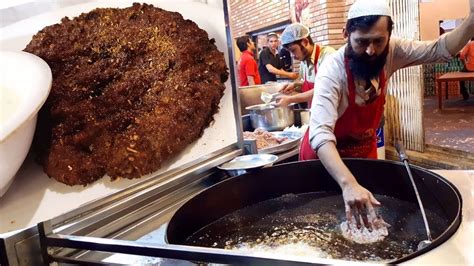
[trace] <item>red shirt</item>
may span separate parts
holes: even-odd
[[[464,60],[466,69],[469,71],[474,72],[474,41],[470,41],[462,50],[460,54],[460,59],[463,60]]]
[[[239,64],[239,70],[240,86],[248,86],[249,84],[247,77],[248,76],[252,76],[254,79],[255,84],[261,84],[261,79],[258,70],[257,63],[254,58],[254,54],[247,50],[242,53]]]

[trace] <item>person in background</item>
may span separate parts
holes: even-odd
[[[471,38],[470,42],[464,47],[460,53],[460,58],[463,62],[464,66],[463,72],[474,72],[474,38]],[[467,82],[465,81],[461,81],[460,84],[460,89],[464,100],[468,100],[469,98],[469,90],[467,86]]]
[[[260,75],[262,79],[262,83],[266,83],[270,81],[277,81],[276,75],[287,78],[291,79],[295,79],[298,77],[298,73],[288,72],[284,70],[284,63],[281,59],[278,53],[279,40],[277,34],[273,32],[267,34],[268,46],[261,51],[259,55],[259,61],[258,68]]]
[[[351,222],[353,216],[357,223],[357,228],[361,226],[361,217],[365,226],[370,228],[376,219],[373,205],[380,205],[372,193],[358,183],[358,181],[340,158],[376,158],[376,132],[383,114],[387,88],[387,81],[394,72],[402,68],[428,63],[445,62],[453,58],[474,35],[474,0],[470,0],[470,15],[454,30],[441,36],[437,40],[424,42],[391,37],[393,25],[390,9],[386,0],[357,0],[350,8],[346,25],[343,32],[348,43],[324,61],[319,69],[314,85],[316,89],[312,101],[309,137],[303,138],[301,148],[303,159],[320,159],[328,172],[340,186],[345,204],[346,218]]]
[[[280,92],[284,94],[277,97],[277,106],[287,106],[292,103],[306,103],[310,105],[313,94],[314,81],[318,68],[328,55],[336,51],[331,47],[314,44],[310,36],[310,32],[308,28],[302,24],[298,23],[294,23],[286,27],[281,37],[283,47],[292,53],[295,59],[300,60],[299,79],[285,85],[281,88]],[[293,93],[296,91],[300,91],[302,93]]]
[[[291,53],[286,49],[282,46],[279,50],[280,59],[282,60],[283,64],[283,70],[287,71],[288,72],[292,72],[293,70],[293,63],[291,55]]]
[[[242,36],[237,38],[236,42],[239,49],[242,53],[239,62],[239,74],[240,86],[244,86],[255,85],[261,84],[261,79],[258,70],[256,60],[254,59],[254,55],[253,51],[255,50],[255,45],[249,36]]]

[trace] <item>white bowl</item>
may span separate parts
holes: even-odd
[[[23,162],[30,148],[35,129],[38,112],[48,97],[52,81],[52,76],[51,71],[47,63],[40,58],[32,54],[24,52],[20,52],[0,51],[0,197],[4,194],[13,180],[13,178]]]

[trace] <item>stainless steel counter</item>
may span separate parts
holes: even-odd
[[[474,265],[474,248],[472,238],[474,235],[474,171],[462,171],[441,170],[434,171],[453,183],[459,190],[463,198],[462,222],[457,232],[449,239],[438,247],[421,256],[404,263],[414,265],[432,265],[436,264],[443,265]],[[167,224],[173,214],[186,199],[182,199],[179,203],[156,215],[155,217],[140,225],[141,229],[135,230],[135,234],[139,231],[143,232],[148,230],[149,232],[137,237],[137,242],[147,244],[166,244],[165,237],[165,232]],[[103,253],[91,252],[82,256],[83,259],[113,263],[139,264],[148,263],[163,263],[177,265],[188,265],[189,263],[184,261],[145,257],[130,255],[114,254],[104,255]],[[130,230],[130,235],[125,234],[120,237],[122,239],[129,239],[134,237]]]
[[[462,222],[457,232],[448,240],[443,244],[436,248],[421,256],[404,263],[410,265],[474,265],[474,242],[472,239],[474,236],[474,171],[435,170],[434,172],[444,177],[455,185],[459,190],[462,196],[463,200]],[[156,230],[149,233],[137,240],[150,243],[160,243],[165,244],[165,233],[167,222],[163,222],[163,224]],[[114,263],[115,262],[136,264],[144,262],[144,258],[139,256],[132,256],[116,254],[104,259],[104,262]],[[161,258],[147,258],[146,263],[156,263],[163,262]],[[171,214],[165,215],[171,219]],[[172,262],[177,264],[177,261]]]

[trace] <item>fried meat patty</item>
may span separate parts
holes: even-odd
[[[163,162],[182,150],[202,135],[204,130],[212,121],[225,88],[224,83],[229,77],[223,53],[217,50],[213,39],[209,39],[207,33],[190,20],[185,20],[179,13],[166,11],[151,5],[136,3],[127,8],[99,8],[73,19],[63,18],[61,23],[46,27],[35,35],[24,50],[43,58],[52,69],[53,79],[51,93],[39,114],[38,123],[34,144],[39,160],[48,176],[68,185],[86,185],[108,174],[113,179],[121,177],[134,178],[156,171]]]

